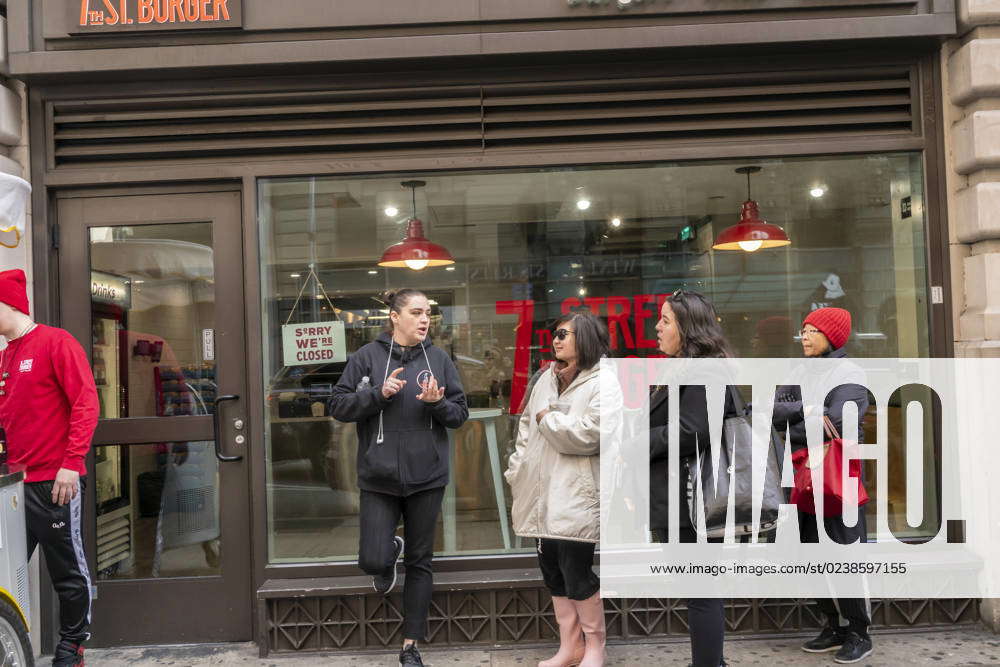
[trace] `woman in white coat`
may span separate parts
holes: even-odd
[[[552,595],[552,604],[560,632],[560,649],[554,657],[539,663],[539,667],[599,667],[604,664],[605,624],[603,603],[599,595],[599,579],[592,569],[595,547],[600,538],[599,459],[601,437],[599,360],[609,352],[609,338],[606,326],[591,313],[573,313],[562,317],[553,328],[553,350],[556,361],[546,369],[534,386],[520,419],[515,452],[510,458],[505,476],[513,491],[512,519],[516,535],[536,539],[539,564],[546,585]],[[620,392],[609,392],[613,396],[620,398]]]

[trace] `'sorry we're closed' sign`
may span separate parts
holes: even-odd
[[[84,32],[113,32],[135,30],[177,30],[207,28],[237,28],[242,26],[242,0],[79,0],[79,31]]]

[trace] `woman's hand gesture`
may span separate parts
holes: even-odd
[[[429,380],[422,385],[423,391],[416,397],[420,400],[426,403],[436,403],[444,397],[446,387],[443,386],[439,388],[435,377],[431,376],[430,380]]]
[[[399,374],[404,370],[404,367],[399,367],[392,372],[386,379],[381,388],[381,391],[384,398],[389,399],[401,390],[407,383],[407,381],[398,379]]]

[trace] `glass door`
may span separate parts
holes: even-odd
[[[98,593],[93,606],[93,642],[99,645],[251,640],[251,584],[249,571],[248,472],[242,455],[249,448],[245,401],[244,301],[240,194],[236,192],[59,199],[61,311],[63,324],[89,347],[102,410],[88,486],[95,514],[86,536],[92,579]]]

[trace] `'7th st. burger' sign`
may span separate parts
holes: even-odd
[[[233,27],[242,27],[242,0],[80,0],[79,27],[81,32],[137,30],[166,30]]]

